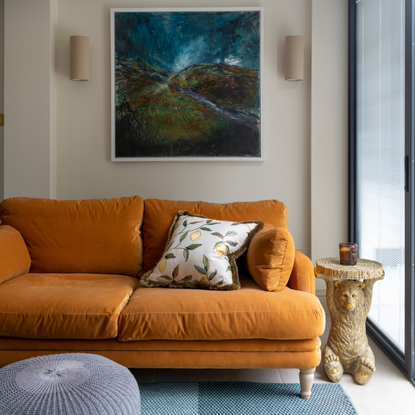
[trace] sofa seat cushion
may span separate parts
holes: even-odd
[[[118,316],[127,303],[134,290],[139,284],[138,280],[131,277],[118,275],[72,274],[39,274],[29,273],[8,281],[0,285],[0,336],[27,338],[52,339],[101,339],[116,338],[118,331]]]
[[[323,334],[325,325],[325,313],[317,297],[309,293],[292,290],[287,287],[278,292],[268,292],[259,287],[251,277],[241,275],[241,289],[233,291],[220,291],[160,288],[149,288],[140,287],[134,292],[128,304],[120,314],[119,325],[119,341],[148,340],[222,340],[245,339],[294,340],[312,339]]]

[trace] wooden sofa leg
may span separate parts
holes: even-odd
[[[301,390],[301,398],[305,399],[309,399],[311,395],[311,391],[313,383],[314,377],[314,373],[316,369],[317,368],[311,368],[309,369],[300,369],[300,374],[299,374]]]

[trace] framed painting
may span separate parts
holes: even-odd
[[[262,114],[263,21],[263,7],[248,7],[243,8],[173,8],[168,9],[118,8],[111,9],[111,86],[112,92],[111,117],[112,121],[111,154],[112,161],[196,161],[228,160],[263,161]]]

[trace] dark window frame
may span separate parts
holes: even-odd
[[[406,232],[405,241],[405,354],[400,350],[369,317],[367,321],[367,330],[371,338],[408,378],[415,387],[415,279],[414,274],[415,252],[414,228],[415,220],[414,180],[415,162],[414,152],[415,122],[415,53],[414,49],[415,41],[415,0],[405,0],[405,159],[406,163],[405,206],[405,228]],[[349,241],[355,241],[356,237],[356,137],[356,92],[357,88],[356,57],[356,20],[357,16],[356,9],[356,0],[349,0],[349,91],[348,96],[349,108],[349,136],[348,145],[349,175],[348,196],[349,204],[348,221]]]

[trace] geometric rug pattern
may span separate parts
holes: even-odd
[[[192,382],[190,383],[139,383],[141,399],[141,415],[148,415],[281,415],[358,415],[356,410],[340,384],[328,383],[314,383],[311,398],[307,400],[300,398],[300,384],[279,384],[244,382]]]

